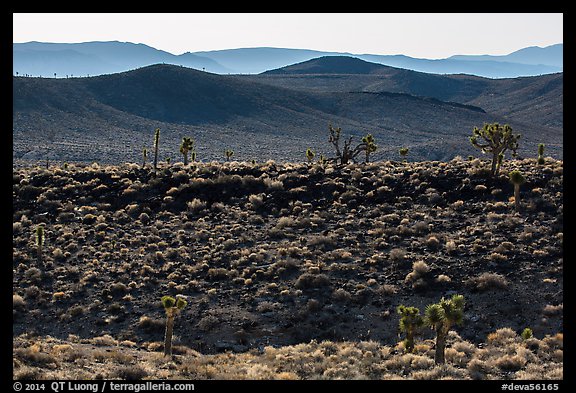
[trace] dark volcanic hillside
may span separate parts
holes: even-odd
[[[199,160],[223,159],[223,150],[232,147],[238,160],[295,160],[304,159],[304,151],[309,147],[326,156],[333,155],[327,142],[329,124],[341,127],[346,135],[354,135],[357,139],[369,132],[375,135],[379,148],[373,159],[395,158],[399,147],[410,146],[412,159],[449,159],[457,155],[476,154],[467,141],[472,129],[486,122],[507,121],[503,116],[486,112],[479,107],[446,102],[409,93],[379,91],[300,91],[263,83],[256,79],[211,74],[177,66],[157,65],[123,73],[89,78],[56,79],[15,77],[13,84],[13,156],[15,160],[91,161],[110,162],[140,161],[143,147],[151,148],[153,131],[157,126],[162,129],[161,159],[168,157],[177,159],[179,142],[183,136],[190,136],[197,140]],[[542,127],[510,121],[511,125],[524,135],[520,155],[533,155],[539,142],[547,144],[547,154],[561,158],[561,131],[542,132]]]
[[[468,75],[437,75],[391,67],[369,62],[356,58],[343,57],[323,57],[259,74],[258,81],[284,87],[307,91],[347,91],[394,92],[434,98],[444,101],[449,101],[478,106],[489,112],[526,125],[536,125],[558,129],[563,127],[563,73],[529,77],[505,79],[491,79]],[[248,79],[257,79],[250,76],[242,76]]]
[[[206,163],[187,166],[162,164],[158,173],[134,163],[120,166],[80,165],[22,168],[13,170],[13,337],[50,336],[65,340],[70,335],[84,340],[109,335],[120,342],[126,340],[142,345],[163,340],[164,312],[159,298],[164,295],[185,294],[190,302],[176,320],[177,343],[205,353],[229,351],[238,352],[325,340],[372,341],[393,347],[399,342],[397,306],[401,304],[424,307],[456,292],[466,297],[464,324],[454,328],[461,337],[476,344],[486,342],[497,329],[509,328],[518,333],[529,326],[538,338],[563,332],[563,162],[549,159],[541,166],[532,159],[505,161],[500,177],[487,177],[487,161],[458,159],[447,162],[384,162],[343,166],[295,164]],[[514,192],[506,174],[515,168],[523,172],[527,181],[521,188],[521,212],[516,212],[509,198]],[[39,253],[33,238],[39,225],[44,225],[45,241]],[[510,370],[503,364],[503,371],[530,370],[526,360]],[[431,331],[425,328],[418,339],[431,338]]]
[[[394,68],[374,63],[367,62],[354,57],[340,56],[324,56],[318,58],[276,69],[264,72],[260,75],[304,74],[383,74],[390,73],[391,70],[399,70]]]

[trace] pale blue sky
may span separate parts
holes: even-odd
[[[144,44],[175,54],[199,51],[263,46],[345,52],[357,54],[401,54],[422,58],[444,58],[457,54],[477,54],[504,55],[528,46],[546,46],[563,42],[563,13],[557,13],[434,13],[430,14],[412,13],[184,13],[177,14],[165,13],[156,14],[138,13],[51,14],[13,13],[13,42],[41,41],[48,42],[125,41]]]

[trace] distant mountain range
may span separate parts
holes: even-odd
[[[218,74],[257,74],[315,58],[326,56],[342,56],[355,57],[369,62],[428,73],[443,74],[467,74],[492,78],[513,78],[521,76],[531,76],[563,72],[563,44],[552,45],[544,48],[536,47],[528,47],[503,56],[481,55],[456,55],[449,58],[436,60],[415,58],[403,55],[355,54],[341,52],[329,52],[301,49],[273,48],[263,47],[194,52],[176,55],[141,44],[126,42],[111,41],[109,42],[57,43],[28,42],[13,44],[13,71],[15,75],[25,75],[49,77],[84,76],[117,73],[159,63],[179,65]]]
[[[327,139],[328,123],[341,128],[345,135],[359,139],[368,132],[374,135],[378,145],[374,160],[397,159],[399,147],[410,147],[410,160],[448,160],[457,155],[481,154],[467,142],[473,128],[487,122],[509,123],[522,137],[519,152],[521,156],[535,156],[538,143],[546,143],[546,154],[561,159],[563,142],[563,73],[538,76],[497,80],[467,75],[435,75],[370,63],[353,57],[326,56],[255,75],[221,75],[168,64],[158,64],[131,71],[87,78],[45,78],[13,77],[13,160],[91,161],[110,162],[140,161],[143,147],[150,149],[155,127],[162,129],[161,156],[178,160],[178,145],[184,135],[196,139],[198,158],[203,161],[223,159],[224,149],[233,148],[237,160],[305,160],[304,153],[308,147],[325,156],[333,155]]]

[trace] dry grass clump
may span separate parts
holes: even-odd
[[[474,288],[479,291],[486,291],[495,289],[497,290],[502,289],[506,289],[509,284],[505,277],[497,273],[485,272],[476,277],[471,278],[466,282]]]
[[[543,339],[531,338],[529,343],[522,340],[512,329],[502,328],[493,333],[486,344],[479,348],[452,331],[449,336],[449,345],[446,351],[446,365],[435,365],[433,343],[426,341],[417,344],[413,353],[405,353],[375,341],[344,342],[316,341],[281,347],[266,346],[260,351],[204,355],[192,350],[179,348],[176,352],[174,363],[168,363],[161,357],[161,343],[151,343],[146,348],[133,345],[118,347],[118,341],[106,336],[95,345],[71,340],[66,342],[49,337],[41,338],[31,338],[19,337],[15,339],[14,364],[14,378],[50,379],[57,376],[61,379],[92,379],[96,378],[134,380],[147,379],[221,379],[281,380],[292,379],[318,380],[381,379],[424,379],[428,380],[461,379],[563,379],[561,338],[557,336],[547,336]]]
[[[424,261],[420,260],[413,263],[412,268],[413,269],[405,278],[404,283],[411,285],[413,289],[421,289],[425,288],[428,284],[427,280],[430,270],[430,266]]]

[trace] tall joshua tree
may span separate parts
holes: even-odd
[[[158,128],[156,128],[154,138],[154,156],[153,167],[155,171],[157,170],[158,154],[159,145],[160,129]]]
[[[163,296],[161,300],[167,316],[166,325],[165,335],[164,350],[164,356],[172,356],[172,340],[173,332],[174,320],[177,314],[188,304],[182,295],[177,295],[175,299],[169,296]]]
[[[180,147],[180,153],[183,155],[184,159],[184,165],[188,165],[188,153],[192,151],[193,157],[193,162],[195,159],[195,154],[194,152],[195,148],[194,144],[194,140],[189,137],[183,137],[182,140]]]
[[[226,160],[229,161],[230,161],[230,158],[234,155],[234,151],[230,149],[226,149],[225,152]]]
[[[514,170],[509,173],[510,182],[514,185],[514,195],[515,209],[516,211],[520,211],[520,185],[524,183],[525,183],[525,179],[521,172],[517,170]]]
[[[406,338],[404,342],[405,346],[406,353],[412,353],[414,349],[414,337],[418,330],[423,324],[424,322],[419,309],[415,307],[409,307],[402,305],[397,307],[397,311],[401,316],[399,323],[399,327],[400,331],[406,334]]]
[[[518,141],[520,137],[520,134],[514,134],[512,128],[507,124],[503,126],[498,123],[493,123],[491,124],[485,123],[482,129],[474,128],[470,141],[473,146],[480,149],[484,153],[492,153],[492,159],[491,172],[492,176],[496,176],[499,157],[502,153],[501,161],[503,159],[505,151],[509,149],[512,150],[512,156],[515,157],[518,146]]]
[[[447,335],[449,331],[454,324],[460,325],[463,321],[464,297],[461,295],[454,295],[449,300],[442,298],[439,303],[431,304],[426,307],[425,312],[424,323],[436,332],[436,341],[435,364],[445,364],[445,351]]]

